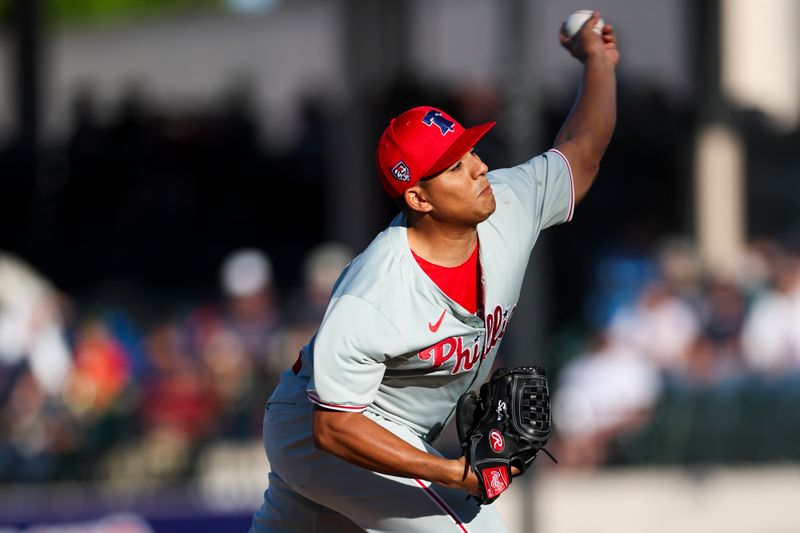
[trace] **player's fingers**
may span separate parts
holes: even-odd
[[[583,24],[580,31],[584,31],[587,28],[594,29],[601,17],[600,12],[598,11],[594,11],[590,18]]]
[[[616,35],[612,26],[608,24],[604,24],[601,35],[604,43],[616,42]]]
[[[572,41],[567,35],[564,30],[563,26],[562,24],[562,29],[559,36],[560,44],[565,48],[570,49],[570,45]]]

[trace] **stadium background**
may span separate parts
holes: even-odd
[[[288,366],[318,320],[334,275],[394,214],[372,170],[374,143],[389,116],[420,102],[444,107],[466,125],[497,118],[499,125],[478,148],[492,168],[546,150],[575,96],[580,68],[557,44],[559,22],[574,9],[597,7],[619,33],[619,124],[596,184],[570,224],[543,233],[502,356],[508,365],[536,361],[553,372],[559,466],[540,465],[537,475],[514,484],[501,509],[515,531],[684,531],[767,532],[800,530],[800,512],[792,504],[800,489],[800,267],[798,146],[800,7],[791,0],[614,1],[438,0],[434,1],[210,0],[6,0],[0,3],[0,485],[0,531],[18,532],[44,525],[112,531],[242,531],[260,501],[267,470],[260,443],[260,413],[277,371]],[[440,445],[456,454],[450,434]]]

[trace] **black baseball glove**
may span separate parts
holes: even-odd
[[[512,465],[519,469],[518,475],[523,474],[546,444],[551,434],[551,420],[548,384],[545,370],[539,367],[498,368],[481,388],[479,397],[473,390],[463,394],[458,400],[456,414],[458,437],[468,465],[477,475],[482,495],[475,498],[482,504],[492,503],[510,484],[512,479]],[[554,460],[550,452],[544,451]]]

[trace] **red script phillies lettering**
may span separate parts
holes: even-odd
[[[418,357],[422,360],[432,360],[432,368],[440,367],[455,355],[456,359],[451,375],[471,370],[478,361],[485,359],[490,352],[502,338],[516,306],[505,313],[498,304],[493,312],[487,315],[485,320],[486,334],[483,350],[480,349],[479,341],[465,348],[461,337],[449,337],[419,352]]]

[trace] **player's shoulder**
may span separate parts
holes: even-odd
[[[518,194],[527,189],[542,185],[549,175],[558,175],[565,172],[569,172],[569,163],[561,152],[553,148],[535,156],[520,164],[511,167],[495,169],[489,172],[487,177],[492,185],[493,190],[496,196],[506,193],[511,195]]]
[[[400,281],[406,277],[405,273],[408,268],[408,260],[402,246],[405,238],[405,226],[397,223],[396,219],[391,225],[377,235],[369,245],[359,255],[355,257],[342,274],[334,290],[333,297],[340,297],[346,295],[354,296],[377,305]]]
[[[538,154],[520,163],[510,167],[493,169],[488,174],[488,178],[500,182],[508,181],[522,175],[534,176],[540,173],[547,171],[547,166],[555,164],[561,165],[566,164],[566,157],[554,147],[544,152]]]
[[[522,189],[530,187],[530,179],[523,170],[517,167],[502,168],[493,170],[487,174],[487,178],[490,184],[497,203],[497,209],[491,219],[501,215],[508,208],[512,206],[517,206],[520,204],[519,197]]]

